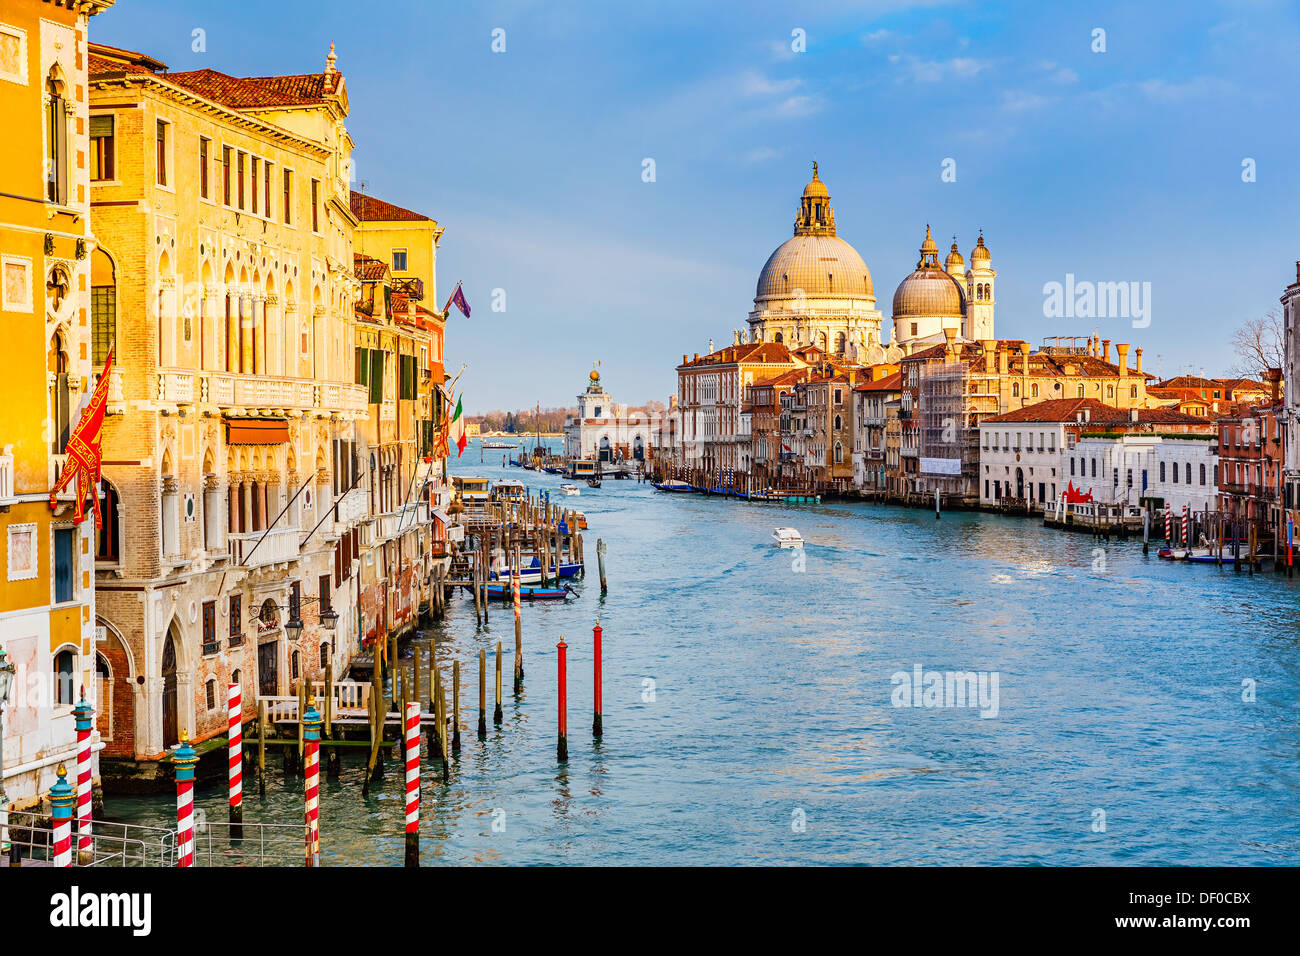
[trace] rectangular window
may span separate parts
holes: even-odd
[[[223,201],[226,206],[232,205],[232,183],[231,178],[232,174],[231,165],[231,148],[227,146],[223,146],[221,163],[222,167],[222,179]]]
[[[168,170],[167,165],[168,143],[168,123],[159,119],[156,123],[156,184],[163,186],[168,186]]]
[[[374,349],[370,351],[369,404],[383,404],[383,376],[384,354],[382,350]]]
[[[114,115],[90,116],[89,131],[91,146],[91,179],[95,181],[109,181],[115,179],[115,162]]]
[[[311,227],[313,232],[319,232],[319,181],[314,179],[311,182]]]
[[[295,581],[291,585],[289,597],[289,620],[298,622],[301,618],[301,584]]]
[[[218,653],[219,649],[216,627],[216,601],[207,601],[202,604],[202,655],[209,655]]]
[[[75,530],[70,528],[55,529],[53,536],[55,566],[54,589],[54,604],[73,601],[75,597]]]
[[[271,163],[265,160],[263,163],[264,174],[263,179],[263,214],[265,218],[271,219],[271,210],[272,196],[271,192],[272,176]]]
[[[92,359],[95,366],[101,369],[106,360],[109,349],[113,347],[115,342],[115,320],[116,314],[115,285],[92,287]]]
[[[251,208],[251,212],[257,213],[259,206],[259,181],[260,183],[259,170],[260,162],[259,158],[254,156],[250,160]]]
[[[231,644],[237,644],[242,642],[243,631],[242,622],[242,595],[235,594],[229,597],[229,635]]]
[[[369,377],[368,349],[357,347],[355,350],[355,384],[368,385]]]
[[[392,272],[403,272],[407,271],[407,249],[394,249],[392,252]]]
[[[319,582],[319,597],[320,609],[322,613],[331,609],[330,598],[330,574],[320,575]]]
[[[292,220],[291,210],[292,208],[292,178],[293,174],[291,170],[285,169],[282,176],[283,220],[285,224],[291,224]]]
[[[209,199],[209,170],[211,146],[211,140],[205,137],[200,137],[199,162],[200,196],[204,199]]]
[[[246,154],[242,151],[237,151],[237,158],[236,175],[237,205],[240,210],[245,209],[245,184]]]

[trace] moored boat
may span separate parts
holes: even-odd
[[[580,495],[580,489],[575,485],[566,483],[566,484],[561,485],[561,490],[564,494],[569,496]]]
[[[686,482],[674,479],[670,479],[657,483],[651,483],[655,489],[667,492],[689,492],[694,490],[692,486]]]

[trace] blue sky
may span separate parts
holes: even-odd
[[[92,39],[150,53],[179,71],[207,66],[238,75],[319,71],[332,41],[349,87],[357,176],[373,194],[432,215],[447,228],[440,253],[438,304],[461,278],[475,313],[449,322],[447,366],[470,365],[462,380],[467,410],[572,403],[596,358],[614,398],[631,403],[668,397],[680,357],[745,326],[759,269],[789,233],[814,156],[833,197],[840,234],[865,257],[886,320],[894,288],[914,266],[927,221],[944,249],[954,233],[965,256],[982,227],[998,274],[996,331],[1003,338],[1092,333],[1142,346],[1148,371],[1219,373],[1232,363],[1227,342],[1234,326],[1274,308],[1300,257],[1300,128],[1294,123],[1300,13],[1287,3],[1088,4],[891,2],[745,3],[385,3],[120,0],[92,22]],[[1090,280],[1151,282],[1151,325],[1135,331],[1125,319],[1045,319],[1043,285],[1069,274]],[[206,53],[190,51],[194,28],[206,30]],[[956,182],[940,181],[945,158],[956,160]],[[506,52],[491,51],[493,29],[505,29]],[[1105,29],[1105,53],[1092,53],[1094,28]],[[642,182],[642,160],[655,160],[656,181]],[[491,311],[493,289],[505,290],[505,312]],[[806,32],[806,52],[790,49],[795,28]],[[1255,160],[1256,182],[1241,181],[1245,158]]]

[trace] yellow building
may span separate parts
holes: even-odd
[[[112,0],[6,0],[0,10],[0,114],[4,119],[4,143],[0,151],[0,312],[5,332],[0,368],[4,399],[0,412],[0,644],[17,671],[4,722],[2,791],[15,806],[32,805],[54,783],[57,764],[75,759],[75,734],[71,708],[83,685],[91,702],[98,705],[93,582],[94,521],[72,524],[72,487],[51,510],[48,494],[64,464],[66,440],[96,382],[91,352],[90,229],[90,178],[97,159],[91,150],[86,80],[88,18],[112,5]]]
[[[332,660],[338,673],[359,647],[357,567],[370,506],[358,441],[369,406],[354,369],[353,312],[360,288],[353,265],[347,90],[332,49],[321,73],[241,78],[209,69],[175,74],[147,55],[95,45],[89,60],[92,133],[105,160],[93,194],[99,241],[93,281],[95,348],[116,344],[118,360],[104,437],[106,529],[96,557],[98,614],[105,629],[104,651],[112,668],[113,724],[108,754],[126,761],[154,761],[186,731],[196,742],[225,733],[227,683],[241,683],[247,716],[255,715],[257,696],[288,695]]]

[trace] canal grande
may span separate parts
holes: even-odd
[[[566,605],[524,606],[525,693],[510,696],[507,659],[505,721],[480,744],[473,730],[478,650],[513,646],[512,612],[494,606],[490,626],[479,631],[468,595],[457,594],[447,620],[429,631],[441,662],[462,661],[462,753],[445,788],[425,766],[421,862],[541,864],[1295,864],[1300,861],[1296,702],[1300,692],[1300,584],[1272,576],[1166,563],[1142,555],[1140,545],[1045,530],[1035,521],[973,513],[934,514],[863,503],[789,507],[664,494],[632,481],[609,481],[563,502],[586,511],[589,572]],[[364,800],[358,755],[347,754],[340,780],[321,780],[322,863],[401,865],[402,782],[396,764]],[[898,672],[977,671],[996,678],[996,707],[895,706]],[[302,780],[284,777],[268,754],[268,794],[262,799],[246,774],[246,820],[300,821]],[[517,478],[558,498],[560,477],[500,467],[501,455],[472,442],[451,473]],[[569,647],[569,762],[557,766],[555,645],[562,634]],[[604,630],[604,740],[591,740],[591,629],[598,615]],[[109,818],[171,826],[171,800],[108,796]],[[213,820],[225,819],[225,789],[219,782],[199,791],[198,803]],[[801,530],[805,552],[774,549],[770,535],[778,524]],[[609,592],[602,599],[594,564],[597,537],[608,547]]]

